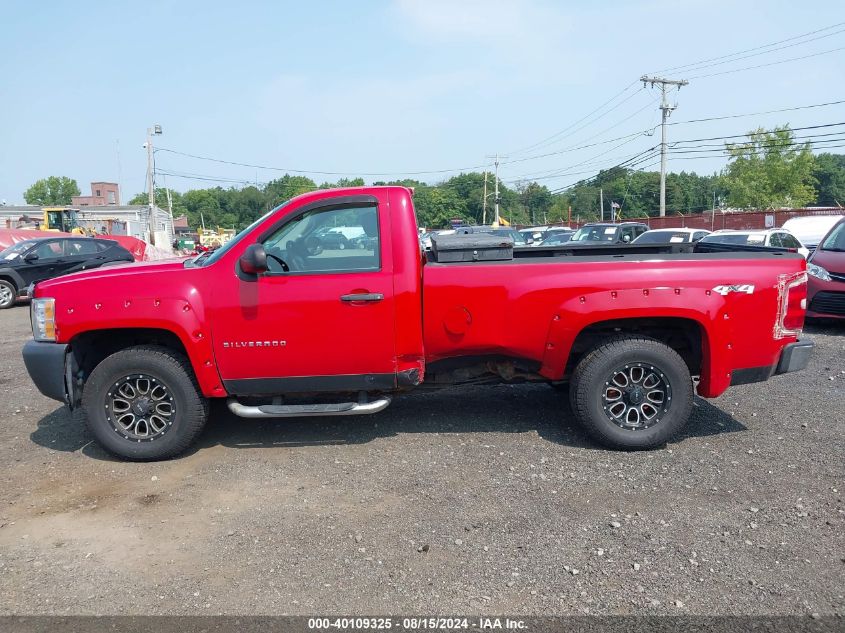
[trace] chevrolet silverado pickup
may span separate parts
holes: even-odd
[[[210,399],[226,399],[231,412],[246,419],[369,414],[383,410],[396,395],[415,388],[541,380],[569,395],[574,416],[599,443],[619,449],[646,449],[664,444],[689,421],[694,394],[714,398],[733,385],[760,381],[807,366],[813,342],[800,339],[806,307],[807,280],[805,259],[791,252],[696,252],[697,245],[597,245],[513,250],[507,238],[483,235],[454,236],[426,252],[420,245],[411,189],[389,186],[318,191],[296,197],[262,217],[218,250],[188,260],[129,264],[79,273],[36,284],[31,307],[33,338],[22,351],[29,374],[43,395],[85,410],[89,430],[106,450],[128,459],[151,460],[175,457],[196,440],[208,418]],[[343,250],[320,239],[327,230],[358,230],[368,238]]]

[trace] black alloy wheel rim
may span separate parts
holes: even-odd
[[[114,431],[128,441],[144,442],[153,441],[165,435],[172,426],[176,413],[174,399],[168,386],[160,380],[145,374],[131,374],[121,378],[113,383],[105,398],[105,407],[107,419]]]
[[[615,369],[607,375],[601,398],[604,413],[612,423],[626,430],[645,430],[658,424],[668,411],[671,405],[672,395],[671,384],[663,371],[658,367],[648,363],[637,362],[626,364]]]

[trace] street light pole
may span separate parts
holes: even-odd
[[[154,212],[155,204],[155,190],[154,167],[154,153],[152,139],[153,135],[162,135],[162,127],[157,124],[147,129],[147,140],[145,145],[147,152],[147,177],[148,199],[148,225],[147,241],[153,245],[155,242]]]

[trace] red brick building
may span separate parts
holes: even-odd
[[[91,195],[87,196],[76,196],[72,197],[71,206],[77,207],[115,205],[120,205],[119,187],[117,183],[105,182],[91,182]]]

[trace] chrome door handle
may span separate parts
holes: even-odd
[[[384,295],[381,293],[361,293],[359,294],[349,294],[341,295],[340,300],[343,302],[378,302],[384,300]]]

